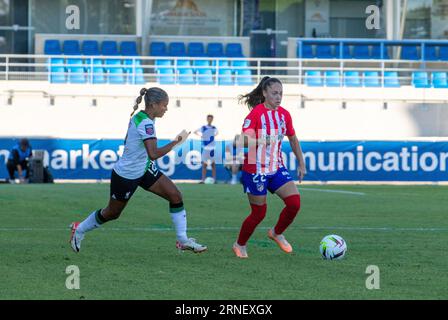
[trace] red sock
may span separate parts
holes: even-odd
[[[239,245],[243,246],[245,245],[257,226],[264,218],[266,214],[267,206],[266,204],[259,206],[260,205],[251,204],[252,209],[251,213],[244,221],[241,228],[237,242]]]
[[[286,206],[282,211],[280,215],[279,219],[274,229],[275,234],[279,235],[283,233],[290,224],[292,223],[300,209],[300,195],[296,194],[298,195],[293,195],[283,199],[286,205]]]

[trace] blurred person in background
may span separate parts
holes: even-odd
[[[231,173],[231,177],[230,184],[234,185],[238,183],[238,178],[237,180],[238,175],[242,168],[244,161],[244,146],[240,143],[241,139],[241,135],[237,134],[231,142],[226,145],[225,156],[226,154],[225,160],[226,158],[225,168]]]
[[[12,149],[8,158],[7,163],[7,170],[9,174],[9,183],[15,183],[15,173],[17,170],[18,178],[20,183],[26,183],[29,178],[29,160],[32,156],[32,149],[28,139],[22,138]]]
[[[215,150],[216,145],[215,138],[218,134],[218,130],[212,123],[214,118],[211,114],[207,116],[207,125],[202,126],[193,132],[201,137],[202,143],[201,157],[202,165],[202,177],[200,183],[204,183],[206,179],[206,174],[208,162],[211,162],[213,183],[217,182],[216,181],[216,173]]]

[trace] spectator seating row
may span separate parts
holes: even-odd
[[[83,55],[96,56],[100,55],[111,56],[139,56],[136,41],[125,41],[121,42],[120,47],[116,41],[105,40],[100,44],[94,40],[84,40],[81,47],[78,40],[63,40],[62,49],[59,40],[53,39],[45,40],[44,47],[44,54],[49,55]],[[224,44],[216,42],[207,44],[206,50],[203,42],[192,42],[187,45],[183,42],[174,42],[167,44],[164,42],[152,42],[150,45],[150,56],[157,56],[192,57],[220,57],[239,58],[244,57],[242,47],[240,43],[228,43],[224,49]]]
[[[146,82],[143,76],[143,69],[140,65],[140,61],[136,60],[104,59],[84,60],[80,58],[71,58],[67,59],[59,58],[50,58],[48,69],[50,70],[49,79],[51,83],[93,83],[95,84],[110,83],[122,84],[127,83],[144,84]]]
[[[390,59],[391,55],[389,53],[392,48],[386,45],[383,48],[383,58],[381,55],[381,44],[369,45],[365,44],[347,45],[346,43],[343,47],[342,55],[343,59]],[[318,44],[314,45],[310,44],[303,44],[302,49],[302,58],[311,59],[309,58],[332,59],[336,59],[340,57],[340,47],[336,44]],[[424,60],[431,61],[448,61],[448,45],[431,45],[429,44],[425,46],[424,56]],[[422,49],[416,45],[401,45],[401,59],[406,60],[421,60]],[[297,57],[300,57],[300,46],[297,46]]]
[[[157,71],[157,81],[161,84],[177,84],[192,85],[196,84],[201,85],[212,85],[216,84],[221,85],[253,85],[254,83],[250,70],[238,70],[234,75],[231,69],[219,69],[218,74],[213,74],[211,69],[200,69],[195,72],[192,68],[184,68],[178,69],[177,77],[174,69],[170,68],[162,68]]]
[[[49,77],[51,82],[60,83],[84,83],[88,82],[97,83],[144,83],[141,61],[134,58],[139,56],[136,41],[125,41],[120,43],[120,47],[116,41],[103,41],[100,46],[99,41],[89,40],[83,41],[81,46],[78,40],[64,40],[61,49],[60,40],[45,40],[44,54],[55,56],[59,55],[78,56],[66,59],[55,57],[48,60]],[[184,42],[175,42],[168,44],[161,42],[151,42],[150,47],[150,53],[154,56],[190,57],[235,58],[243,58],[242,46],[238,43],[228,43],[225,49],[223,43],[208,43],[206,55],[204,43],[196,42],[190,43],[186,46]],[[173,69],[173,74],[175,69],[191,69],[194,74],[205,72],[204,81],[199,77],[193,81],[199,83],[208,81],[206,75],[210,72],[214,75],[218,69],[224,68],[231,71],[231,76],[237,76],[237,72],[249,67],[249,62],[245,60],[219,60],[217,64],[215,59],[211,61],[206,59],[197,60],[181,59],[177,60],[163,59],[156,59],[155,64],[155,72],[163,73],[162,69]],[[120,56],[129,57],[129,59],[118,59],[108,58],[102,60],[101,56]],[[249,81],[237,77],[231,83],[244,84]],[[100,57],[93,59],[82,59],[83,55]],[[242,74],[250,76],[252,71],[246,69]],[[222,84],[227,81],[223,75]],[[179,79],[179,83],[188,82],[189,80],[184,81]],[[166,81],[171,82],[167,77]]]
[[[119,83],[132,83],[141,84],[145,83],[143,75],[144,72],[140,60],[100,59],[86,60],[75,57],[66,59],[62,58],[49,58],[50,82],[55,83]],[[177,60],[177,69],[181,75],[190,73],[203,75],[195,78],[194,83],[205,84],[209,84],[208,74],[214,75],[218,70],[225,70],[222,81],[218,81],[223,83],[227,81],[225,76],[230,70],[230,77],[235,76],[236,80],[235,83],[239,85],[245,85],[251,83],[251,70],[247,69],[248,65],[247,61],[219,61],[218,66],[213,67],[209,60],[194,60],[192,65],[189,60]],[[174,61],[170,60],[156,60],[154,71],[150,71],[146,67],[147,72],[155,72],[158,74],[165,74],[164,69],[171,69],[167,73],[175,74],[175,69]],[[180,79],[179,83],[183,84],[189,81]],[[174,82],[167,78],[166,82]]]
[[[164,42],[152,42],[150,45],[150,56],[157,56],[196,57],[211,57],[215,58],[220,57],[239,58],[244,57],[242,47],[240,43],[228,43],[224,49],[224,44],[216,42],[207,44],[206,49],[203,43],[199,42],[190,42],[187,46],[182,42],[174,42],[167,44]]]
[[[379,72],[375,71],[366,71],[361,74],[357,71],[344,71],[342,78],[339,71],[326,71],[322,73],[321,71],[314,70],[305,72],[305,84],[314,87],[320,87],[324,86],[331,87],[339,87],[343,86],[348,87],[382,87],[395,88],[401,86],[397,72],[393,71],[388,71],[384,72],[384,76],[383,83]],[[431,79],[426,72],[417,71],[412,73],[412,85],[416,88],[448,88],[447,76],[447,72],[432,72]]]

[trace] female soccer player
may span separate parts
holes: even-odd
[[[276,78],[264,77],[253,91],[240,97],[240,101],[242,101],[249,107],[250,113],[245,119],[242,130],[245,145],[249,146],[249,151],[245,158],[242,170],[242,179],[244,192],[248,194],[248,198],[251,208],[251,213],[243,222],[237,241],[233,244],[233,250],[238,258],[248,258],[246,243],[259,223],[264,219],[267,209],[266,200],[267,190],[279,196],[286,205],[280,214],[277,224],[268,231],[268,237],[277,243],[283,252],[292,253],[292,247],[285,238],[283,234],[287,227],[292,223],[300,208],[300,195],[288,171],[283,164],[281,147],[284,136],[288,137],[292,150],[299,162],[298,175],[300,183],[306,173],[305,164],[300,144],[296,136],[291,117],[289,112],[280,106],[283,92],[282,83]]]
[[[99,227],[106,222],[117,219],[136,190],[138,186],[169,201],[169,209],[177,235],[176,247],[181,250],[190,250],[197,253],[205,251],[207,247],[198,243],[193,239],[187,237],[187,226],[186,213],[183,203],[182,195],[173,182],[157,169],[155,160],[170,152],[175,146],[184,142],[189,134],[184,130],[177,136],[175,140],[162,147],[158,148],[155,127],[155,119],[163,117],[166,111],[169,99],[167,93],[159,88],[142,88],[139,96],[136,100],[125,140],[125,148],[122,156],[116,163],[112,172],[111,178],[109,203],[107,207],[93,212],[81,223],[77,222],[72,223],[72,233],[70,242],[74,252],[79,252],[85,233]],[[137,109],[144,96],[145,110],[133,115]]]

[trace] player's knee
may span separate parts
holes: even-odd
[[[171,192],[168,197],[169,197],[169,202],[172,203],[179,203],[183,202],[183,198],[182,193],[178,190]]]
[[[300,195],[298,194],[287,197],[287,198],[284,199],[285,204],[290,212],[294,212],[296,215],[299,211],[301,206],[301,202]]]
[[[252,210],[251,215],[256,222],[259,223],[265,218],[267,210],[267,206],[266,204],[260,205],[251,204],[251,206]]]

